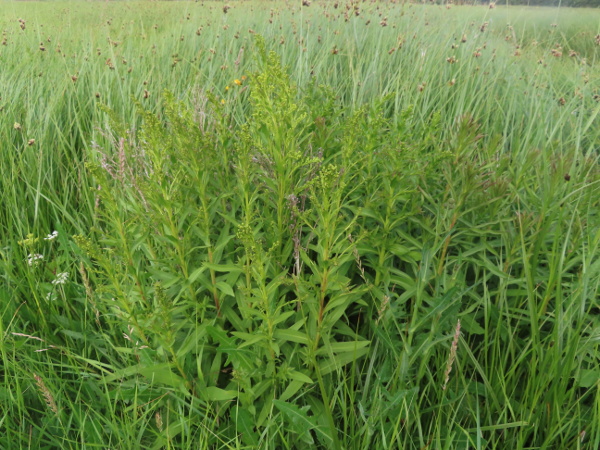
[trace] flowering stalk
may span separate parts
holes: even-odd
[[[33,375],[35,380],[39,391],[44,398],[47,405],[54,414],[58,416],[58,408],[56,403],[51,393],[48,389],[40,376],[34,373]]]
[[[447,385],[454,361],[455,361],[457,352],[459,338],[460,336],[460,330],[461,326],[459,319],[455,328],[455,332],[446,366],[444,383],[441,390],[446,390]]]

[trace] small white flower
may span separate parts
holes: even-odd
[[[29,254],[27,258],[27,262],[29,266],[33,266],[38,264],[40,260],[44,259],[43,258],[43,255],[39,254]]]
[[[65,284],[68,278],[69,274],[68,272],[63,272],[65,273],[58,273],[56,277],[52,282],[53,285]]]
[[[47,235],[44,239],[49,241],[53,240],[58,237],[58,233],[55,229],[52,233]]]

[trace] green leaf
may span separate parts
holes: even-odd
[[[216,285],[217,289],[226,295],[233,297],[235,297],[235,295],[233,289],[227,283],[220,281],[222,282],[217,282]]]
[[[234,273],[239,273],[243,272],[243,268],[240,267],[234,264],[215,264],[206,262],[205,261],[204,266],[211,270],[213,270],[217,272]]]
[[[221,329],[214,326],[207,326],[206,331],[209,335],[211,337],[216,341],[222,345],[233,347],[235,347],[235,340],[227,336],[227,332]]]
[[[290,382],[284,392],[280,395],[280,400],[285,401],[286,401],[298,392],[302,387],[305,383],[301,381],[295,381],[295,380]]]
[[[237,332],[232,332],[232,336],[233,335],[243,340],[244,342],[240,344],[238,348],[243,348],[259,342],[267,340],[267,336],[262,333],[258,332],[253,333]]]
[[[273,404],[286,416],[292,432],[298,434],[301,441],[310,445],[314,444],[314,441],[309,431],[317,427],[314,417],[310,417],[307,415],[307,411],[310,407],[306,406],[301,409],[296,405],[279,400],[273,400]]]
[[[369,349],[367,348],[362,348],[355,351],[344,353],[340,353],[333,356],[324,360],[319,363],[319,369],[322,375],[327,374],[339,369],[345,365],[349,363],[353,362],[357,360],[368,353]]]
[[[217,346],[217,352],[226,354],[233,364],[247,370],[252,370],[254,366],[253,361],[254,353],[249,350],[240,349],[234,339],[227,336],[227,333],[222,329],[211,326],[207,326],[206,331],[213,339],[219,343]]]
[[[297,381],[303,383],[313,384],[314,383],[312,379],[303,373],[293,370],[292,369],[289,373],[289,378],[292,380]]]
[[[296,313],[295,311],[287,311],[289,312],[285,312],[275,317],[275,318],[273,321],[273,325],[276,325],[282,322],[283,322]]]
[[[307,345],[311,342],[306,334],[300,331],[288,329],[276,329],[274,332],[274,337],[277,339],[286,341],[295,342]]]
[[[186,381],[180,376],[171,371],[171,364],[167,363],[162,363],[149,366],[136,365],[123,369],[119,370],[108,376],[104,377],[104,381],[108,383],[116,380],[131,377],[129,376],[139,375],[143,376],[149,380],[154,384],[160,384],[184,390],[186,390]]]
[[[258,447],[258,438],[254,430],[255,424],[255,420],[247,409],[239,408],[241,407],[237,406],[232,409],[232,418],[235,422],[238,431],[241,435],[241,439],[245,444],[254,448]]]
[[[189,283],[194,283],[202,274],[206,269],[206,267],[201,267],[196,269],[189,275],[188,280]]]
[[[485,329],[480,326],[470,315],[464,315],[460,317],[461,323],[465,330],[466,331],[471,334],[483,335],[485,333]]]
[[[179,274],[162,271],[154,267],[148,267],[148,272],[156,279],[162,282],[164,289],[168,288],[176,284],[181,282],[181,278]]]
[[[87,336],[82,333],[70,330],[60,330],[60,332],[74,339],[80,340],[84,340]]]
[[[595,385],[600,379],[600,370],[596,369],[585,369],[581,370],[577,378],[578,386],[584,388],[589,388]]]
[[[171,371],[171,364],[167,363],[164,363],[142,368],[139,373],[153,382],[176,388],[181,388],[185,389],[186,383],[184,379]]]
[[[348,342],[341,342],[327,343],[316,352],[317,355],[327,355],[333,353],[348,353],[356,351],[365,347],[369,345],[371,341],[352,341]]]
[[[348,294],[340,294],[331,299],[327,304],[323,313],[327,313],[336,308],[341,307],[343,311],[353,299]]]
[[[238,392],[233,390],[227,390],[221,389],[217,387],[211,386],[213,387],[208,387],[201,393],[206,400],[211,401],[226,401],[234,399],[238,397]]]

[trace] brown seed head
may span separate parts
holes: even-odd
[[[42,394],[47,405],[52,412],[56,415],[58,415],[58,408],[53,396],[49,390],[45,385],[42,379],[36,374],[34,374],[34,378],[38,387],[38,391]]]

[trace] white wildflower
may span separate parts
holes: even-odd
[[[43,255],[39,254],[32,254],[30,253],[27,258],[27,262],[29,266],[33,266],[38,264],[40,260],[41,260],[43,259]]]
[[[44,239],[49,241],[53,240],[58,237],[58,233],[55,229],[52,233],[47,235]]]
[[[69,274],[68,272],[64,272],[63,273],[59,273],[56,277],[52,282],[53,285],[65,284],[69,276]]]

